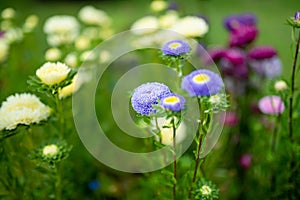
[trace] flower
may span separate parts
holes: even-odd
[[[75,75],[72,80],[72,83],[64,87],[59,89],[58,91],[59,99],[62,99],[67,97],[71,95],[77,91],[80,87],[81,86],[81,82],[77,75]]]
[[[107,13],[101,10],[89,5],[90,6],[84,6],[84,7],[80,9],[78,16],[80,20],[84,23],[88,25],[109,26],[111,24],[111,20]]]
[[[202,18],[194,16],[187,16],[177,21],[170,29],[171,30],[179,33],[186,37],[202,37],[208,32],[209,28],[207,22]]]
[[[230,35],[229,43],[230,47],[244,47],[246,46],[255,40],[258,34],[258,31],[256,27],[255,26],[243,25],[242,25],[238,27],[239,28],[233,30]]]
[[[37,25],[39,21],[39,19],[37,15],[31,15],[27,17],[23,26],[23,27],[24,32],[28,32],[27,33],[32,31]]]
[[[44,147],[42,151],[44,156],[47,156],[52,157],[56,155],[59,151],[59,147],[58,149],[57,145],[53,144],[49,145],[48,145]]]
[[[275,90],[278,92],[283,91],[287,89],[287,85],[285,81],[281,80],[277,81],[276,81],[274,85]]]
[[[189,94],[191,96],[208,96],[213,95],[219,93],[223,86],[223,82],[220,76],[217,74],[209,70],[203,69],[199,69],[201,70],[196,70],[192,72],[188,75],[183,78],[181,85],[182,89],[186,90]]]
[[[250,167],[252,158],[253,157],[249,154],[245,154],[241,156],[239,162],[240,166],[246,169]]]
[[[300,22],[300,12],[296,11],[298,12],[295,12],[294,19],[296,22]]]
[[[160,104],[160,105],[166,109],[176,112],[180,111],[180,110],[184,109],[185,101],[185,99],[181,96],[177,94],[169,94],[161,99]]]
[[[247,25],[254,26],[256,25],[256,20],[257,22],[256,16],[250,13],[246,13],[238,15],[233,15],[229,16],[224,19],[224,26],[230,31],[232,31],[239,28],[239,26],[243,25]]]
[[[140,19],[135,22],[134,23],[131,27],[131,31],[136,34],[138,35],[149,34],[155,32],[159,27],[159,22],[157,18],[153,16],[146,16]]]
[[[0,111],[0,130],[6,129],[7,130],[12,130],[16,128],[19,124],[28,125],[35,123],[39,123],[41,121],[45,120],[49,117],[51,112],[50,108],[42,103],[39,98],[32,94],[26,93],[18,94],[9,96],[2,104]]]
[[[173,128],[171,123],[171,119],[168,119],[168,120],[162,117],[158,117],[157,120],[157,126],[159,127],[160,131],[161,138],[160,142],[165,145],[173,145]],[[175,138],[176,140],[176,144],[178,144],[182,142],[186,136],[186,126],[184,122],[182,121],[176,130],[176,134]],[[156,127],[156,123],[153,118],[152,124],[155,128]],[[175,117],[175,123],[179,122],[178,121],[177,117],[176,119]],[[160,138],[156,137],[157,140],[160,140],[158,139]]]
[[[218,189],[217,189],[215,184],[210,181],[206,181],[205,179],[200,179],[196,184],[196,188],[192,191],[194,199],[199,200],[209,200],[218,199],[219,195],[219,193]]]
[[[148,82],[150,83],[143,84],[139,86],[139,87],[135,89],[131,98],[131,103],[134,110],[138,113],[144,115],[149,115],[155,113],[155,109],[151,107],[153,104],[157,104],[158,102],[157,101],[162,98],[170,94],[171,93],[168,87],[165,85],[161,83],[153,82]]]
[[[181,40],[172,40],[163,45],[162,49],[161,49],[164,55],[179,56],[186,53],[190,52],[190,48],[189,44]]]
[[[66,79],[71,69],[66,65],[60,62],[52,63],[53,62],[48,62],[46,63],[36,71],[36,75],[44,84],[49,85],[54,85],[60,83]]]
[[[78,50],[84,50],[89,48],[90,46],[90,41],[88,37],[85,36],[82,36],[78,37],[75,41],[75,48]]]
[[[4,19],[11,19],[15,17],[15,10],[12,8],[7,8],[3,10],[1,14],[1,17]]]
[[[248,62],[251,68],[260,75],[267,78],[273,78],[280,75],[282,71],[282,65],[280,59],[278,58],[276,50],[272,47],[268,46],[262,46],[258,47],[255,47],[248,52]]]
[[[224,123],[225,126],[232,127],[236,126],[239,122],[239,118],[237,114],[236,113],[232,111],[227,111],[229,112],[223,113],[220,115],[220,120],[223,124]]]
[[[166,2],[163,0],[153,0],[150,5],[151,10],[152,10],[156,12],[158,12],[162,11],[166,9],[168,5],[167,2]]]
[[[43,28],[45,33],[48,35],[47,38],[48,43],[52,46],[56,46],[68,44],[72,43],[76,39],[79,34],[79,24],[75,17],[66,15],[59,15],[48,18],[46,21]]]
[[[209,49],[207,52],[207,54],[204,54],[203,61],[203,63],[206,65],[210,65],[214,63],[212,62],[217,62],[223,57],[226,50],[222,48],[212,48],[214,49]]]
[[[57,48],[53,48],[55,47],[48,49],[45,54],[45,59],[48,61],[56,61],[60,59],[62,55],[61,51]]]
[[[65,58],[64,62],[69,66],[72,67],[76,67],[78,63],[78,61],[77,57],[75,53],[69,53]]]
[[[175,11],[171,11],[173,10],[166,12],[166,14],[159,17],[159,26],[162,28],[167,29],[173,26],[177,21],[179,17],[178,18],[178,13]]]
[[[279,114],[283,113],[283,112],[285,108],[284,104],[281,99],[281,97],[277,96],[266,96],[259,100],[258,106],[260,111],[265,114],[271,114],[269,115]]]

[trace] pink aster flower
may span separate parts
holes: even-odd
[[[285,108],[284,104],[279,96],[267,96],[260,99],[260,100],[258,104],[259,109],[262,113],[267,114],[273,115],[275,114],[279,114],[283,112]]]
[[[239,163],[241,167],[246,169],[250,167],[252,159],[252,156],[249,154],[245,154],[241,156],[239,162]]]

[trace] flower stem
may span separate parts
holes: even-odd
[[[55,196],[56,200],[60,200],[62,199],[61,180],[60,167],[57,165],[55,165],[55,172],[54,170],[55,176]]]
[[[173,147],[174,155],[173,160],[174,158],[173,169],[174,182],[173,185],[173,200],[177,199],[176,198],[176,192],[177,178],[176,180],[177,176],[177,170],[176,155],[176,129],[175,122],[175,118],[174,116],[172,120],[173,132]]]
[[[62,139],[64,136],[64,119],[63,115],[62,102],[59,98],[58,94],[56,94],[56,103],[57,111],[56,116],[58,121],[59,127],[59,131],[60,133],[59,135]]]

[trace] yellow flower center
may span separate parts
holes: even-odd
[[[176,49],[182,46],[182,44],[177,42],[176,42],[169,44],[169,48],[174,49]]]
[[[196,83],[202,84],[207,82],[211,79],[210,78],[208,75],[204,74],[198,74],[193,77],[193,81]]]
[[[164,99],[164,103],[169,104],[173,104],[179,102],[179,98],[175,96],[171,96],[169,97],[168,97]]]
[[[212,191],[210,187],[206,185],[202,186],[200,190],[203,195],[210,195]]]

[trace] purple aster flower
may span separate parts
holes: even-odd
[[[249,168],[251,164],[252,156],[249,154],[245,154],[241,156],[239,162],[241,167],[245,168],[245,169]]]
[[[192,72],[183,78],[181,85],[182,89],[186,90],[190,96],[206,96],[213,95],[219,93],[223,86],[223,82],[220,76],[217,74],[209,70],[203,69],[199,69],[201,70],[196,70]]]
[[[280,59],[278,58],[276,50],[272,47],[268,46],[262,46],[260,47],[255,47],[249,51],[248,56],[248,62],[250,67],[256,72],[263,77],[272,78],[280,75],[282,71],[282,65]]]
[[[143,84],[138,87],[135,89],[131,98],[131,103],[134,110],[138,113],[144,115],[149,115],[155,113],[155,109],[151,106],[154,104],[157,104],[159,99],[160,99],[171,93],[168,87],[165,85],[161,83],[154,82],[150,82],[150,83]]]
[[[162,49],[161,49],[164,55],[177,56],[179,56],[186,53],[190,52],[190,48],[189,44],[181,40],[172,40],[163,45]]]
[[[210,65],[214,62],[217,62],[223,57],[226,50],[223,48],[216,48],[212,49],[209,49],[207,52],[207,54],[204,54],[203,59],[204,66],[205,65]]]
[[[300,12],[296,11],[298,12],[295,12],[294,19],[296,21],[300,21]]]
[[[244,79],[248,77],[248,69],[246,65],[246,61],[244,53],[240,50],[238,49],[229,49],[224,52],[223,57],[220,62],[220,64],[222,72],[228,76],[232,76],[239,79]]]
[[[246,14],[237,15],[233,15],[229,16],[224,19],[224,26],[230,31],[232,31],[238,28],[240,27],[238,26],[244,25],[255,26],[257,20],[255,15],[248,13],[244,13]]]
[[[261,112],[265,114],[271,114],[269,115],[279,114],[283,112],[285,108],[284,104],[279,96],[266,96],[259,100],[258,106]]]
[[[230,47],[243,47],[249,44],[255,40],[258,34],[258,31],[256,27],[254,26],[245,25],[241,25],[236,29],[231,32],[229,42]]]
[[[168,109],[172,111],[177,112],[183,109],[184,109],[185,99],[181,96],[177,94],[169,94],[161,99],[160,104],[160,105],[166,109]]]

